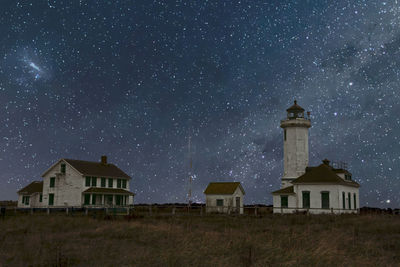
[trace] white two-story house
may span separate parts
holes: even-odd
[[[100,162],[96,162],[68,159],[61,159],[54,164],[42,174],[43,179],[42,190],[39,205],[30,207],[68,207],[97,206],[125,206],[133,204],[133,199],[134,195],[130,190],[130,176],[113,164],[107,163],[107,156],[102,156]],[[23,207],[31,206],[26,204],[26,199],[20,196],[21,206],[24,199],[25,203]]]

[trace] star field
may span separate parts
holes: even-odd
[[[41,179],[41,174],[59,158],[69,158],[98,161],[103,154],[133,178],[130,186],[136,194],[135,203],[186,202],[189,166],[188,139],[191,135],[194,182],[193,195],[195,201],[204,201],[203,191],[210,181],[241,181],[246,192],[245,203],[272,204],[271,192],[279,188],[283,169],[283,134],[278,125],[295,98],[311,114],[310,143],[310,165],[318,165],[323,158],[347,162],[354,179],[361,184],[360,193],[361,206],[400,207],[400,165],[400,4],[396,1],[150,1],[81,1],[55,0],[25,1],[3,0],[0,11],[0,169],[0,199],[17,199],[16,191],[31,181]]]

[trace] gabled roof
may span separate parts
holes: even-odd
[[[290,187],[286,187],[276,191],[272,192],[272,194],[295,194],[294,191],[294,186],[288,186]]]
[[[130,176],[128,175],[113,164],[107,163],[108,164],[103,164],[100,162],[95,162],[78,160],[68,159],[63,159],[78,171],[84,175],[98,176],[115,177],[121,177],[130,178]]]
[[[43,190],[43,182],[41,181],[33,181],[33,182],[21,189],[16,193],[26,195],[31,195],[34,193],[41,193]]]
[[[209,184],[204,192],[204,194],[218,194],[216,195],[223,194],[233,194],[236,190],[239,187],[243,194],[245,194],[245,192],[243,188],[240,183],[241,182],[211,182],[213,183],[209,183]]]
[[[112,194],[124,194],[135,195],[135,194],[127,190],[122,189],[118,188],[102,188],[92,187],[82,192],[85,193],[95,193]]]
[[[306,169],[306,173],[291,182],[293,184],[338,184],[357,187],[361,186],[357,182],[349,180],[345,180],[338,176],[333,168],[327,164],[324,163],[316,167],[309,167]]]
[[[61,159],[51,166],[42,176],[43,176],[49,171],[56,165],[60,162],[63,161],[70,165],[73,168],[80,173],[85,176],[109,177],[118,178],[126,178],[130,179],[130,176],[113,164],[108,163],[104,164],[100,162],[85,161],[81,160],[67,159]]]

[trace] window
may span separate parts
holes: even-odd
[[[122,188],[125,188],[126,190],[127,186],[127,181],[128,180],[124,179],[122,181]]]
[[[90,187],[91,177],[90,176],[86,176],[85,186],[88,187]]]
[[[92,196],[92,205],[95,205],[96,203],[96,196],[94,193]]]
[[[224,203],[223,199],[217,199],[216,202],[216,206],[223,206],[223,201]]]
[[[348,208],[351,209],[351,193],[348,193]]]
[[[116,195],[116,205],[120,206],[122,203],[121,198],[123,197],[119,195]]]
[[[121,179],[117,179],[117,188],[121,188]]]
[[[321,208],[324,209],[329,209],[330,205],[329,200],[329,192],[323,191],[325,192],[321,192]]]
[[[84,205],[89,205],[90,203],[90,194],[85,194],[84,197]]]
[[[50,206],[54,205],[54,194],[49,194],[49,198],[48,205]]]
[[[342,192],[342,197],[343,209],[346,209],[345,192]]]
[[[310,208],[310,192],[308,191],[304,191],[302,192],[303,208]]]
[[[97,186],[97,177],[92,177],[92,186],[95,187]]]
[[[113,195],[105,195],[106,199],[105,197],[106,201],[106,204],[109,205],[113,205]]]
[[[110,178],[108,180],[108,187],[111,188],[113,187],[113,180],[114,179]]]
[[[281,207],[284,208],[288,208],[288,196],[284,195],[282,195],[281,198]]]
[[[39,202],[42,202],[42,194],[40,194],[39,198]]]
[[[106,187],[106,178],[102,177],[101,180],[101,187]]]
[[[66,172],[66,166],[63,162],[61,165],[60,171],[62,171],[60,172],[65,174]]]
[[[354,199],[353,203],[354,202],[353,206],[354,204],[354,209],[357,209],[356,200],[356,193],[353,194]]]
[[[54,188],[55,186],[55,177],[50,177],[50,188]]]
[[[22,201],[23,204],[28,205],[29,205],[29,201],[30,197],[28,196],[23,196]]]
[[[287,133],[285,128],[284,130],[284,141],[286,141],[287,137]]]

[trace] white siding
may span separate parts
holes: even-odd
[[[288,196],[288,208],[285,208],[281,207],[281,195],[273,195],[273,212],[276,213],[293,213],[296,209],[296,196],[293,194],[281,194]]]
[[[61,163],[65,163],[62,161],[57,164],[49,171],[46,174],[43,178],[43,202],[44,206],[48,206],[49,196],[50,192],[54,194],[54,207],[67,206],[81,206],[82,202],[82,193],[84,186],[85,181],[81,174],[74,169],[68,164],[66,163],[66,173],[61,175],[60,169]],[[55,176],[55,187],[50,189],[50,178]]]
[[[303,184],[299,185],[295,185],[294,190],[296,194],[292,196],[289,194],[288,209],[282,211],[280,208],[280,195],[273,195],[273,199],[274,213],[290,213],[298,211],[307,211],[311,213],[317,214],[328,213],[357,213],[359,208],[359,189],[355,187],[348,186],[342,185],[308,185]],[[310,191],[310,209],[303,209],[303,203],[302,192],[305,191]],[[322,209],[322,203],[321,192],[324,191],[329,192],[329,209]],[[345,196],[346,206],[343,210],[343,202],[342,193],[345,192]],[[351,209],[349,209],[348,204],[348,192],[351,196]],[[354,194],[356,194],[356,209],[354,209]]]
[[[18,194],[18,200],[17,207],[20,208],[38,208],[43,206],[43,202],[44,201],[40,202],[40,194],[42,193],[35,193],[29,196],[29,205],[22,203],[23,197],[28,195],[24,195]]]
[[[239,187],[238,187],[232,195],[209,195],[211,194],[206,195],[206,211],[209,212],[215,212],[228,213],[236,211],[238,207],[236,205],[236,197],[240,197],[240,214],[243,214],[244,210],[243,209],[243,194]],[[219,207],[217,207],[217,199],[223,199],[223,206]]]
[[[284,130],[284,136],[286,132],[286,140],[284,140],[284,171],[282,179],[282,188],[292,185],[289,182],[305,173],[305,169],[308,165],[309,157],[308,132],[308,129],[311,125],[309,120],[302,118],[297,118],[295,119],[290,119],[282,121],[281,126]]]

